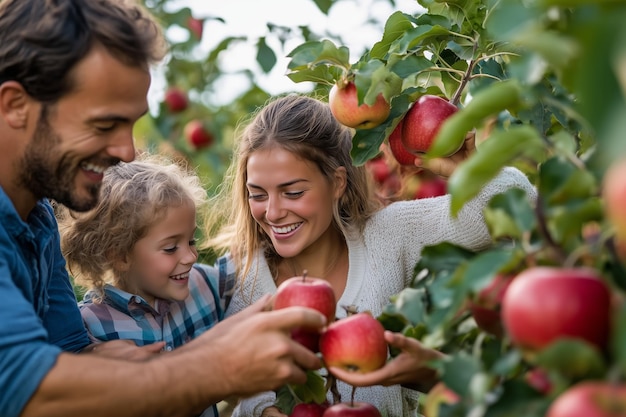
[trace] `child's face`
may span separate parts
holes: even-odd
[[[252,216],[270,238],[278,254],[287,258],[295,256],[327,236],[333,219],[333,203],[342,191],[334,188],[312,162],[300,159],[290,152],[280,148],[257,150],[249,158],[247,165],[249,204]]]
[[[194,236],[196,229],[196,213],[194,204],[190,201],[180,206],[169,208],[164,218],[153,225],[145,236],[137,241],[129,257],[127,279],[128,284],[135,287],[131,290],[142,297],[153,306],[155,298],[182,301],[189,295],[188,282],[189,272],[198,255],[195,243]]]

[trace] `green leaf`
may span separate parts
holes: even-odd
[[[288,69],[290,73],[299,72],[306,74],[317,66],[323,65],[340,67],[346,70],[350,68],[349,57],[349,49],[344,46],[337,47],[331,40],[323,40],[321,41],[312,41],[306,42],[298,46],[286,56],[292,59],[288,64]],[[315,78],[309,80],[303,79],[300,81],[308,81],[319,82],[319,79]],[[325,80],[331,84],[336,80]]]
[[[413,27],[409,16],[404,13],[397,11],[389,16],[385,24],[382,40],[374,44],[370,51],[370,57],[373,59],[385,59],[392,43],[403,35],[407,31],[412,29]]]
[[[468,132],[474,128],[480,126],[488,116],[497,116],[500,112],[517,108],[520,104],[521,100],[522,86],[515,80],[507,80],[493,83],[479,91],[466,106],[455,113],[443,122],[432,145],[426,154],[426,158],[449,156],[457,151],[463,142]]]
[[[301,403],[316,403],[320,404],[326,401],[326,395],[325,378],[320,375],[317,371],[307,370],[307,382],[301,385],[297,384],[286,385],[282,386],[276,390],[276,399],[274,405],[282,411],[285,415],[290,415],[295,405]]]
[[[273,50],[267,46],[266,42],[265,37],[260,37],[257,43],[257,56],[256,58],[261,68],[265,73],[269,73],[277,62],[276,56]]]
[[[392,300],[394,307],[393,311],[406,319],[411,325],[415,326],[425,321],[425,293],[424,289],[406,288],[399,293]]]
[[[558,372],[562,375],[573,380],[577,380],[585,378],[600,378],[606,373],[606,368],[600,352],[595,347],[588,343],[578,339],[574,339],[562,338],[552,343],[538,353],[534,360],[539,367],[548,370],[554,370]]]
[[[443,361],[443,373],[442,380],[447,387],[461,396],[464,397],[469,394],[471,382],[475,375],[481,372],[482,364],[475,358],[462,351],[461,352],[454,354],[447,360]]]
[[[476,293],[492,281],[493,277],[505,267],[510,264],[512,259],[516,259],[514,248],[498,248],[478,253],[475,257],[468,261],[463,278],[461,287],[468,292]]]
[[[611,343],[611,348],[616,360],[617,364],[621,370],[622,374],[626,374],[626,303],[620,303],[613,316]]]
[[[523,381],[519,380],[510,380],[504,382],[500,390],[501,394],[494,403],[490,405],[484,416],[487,417],[517,417],[521,416],[528,417],[542,417],[546,415],[547,409],[551,403],[551,399],[543,396]]]
[[[528,126],[513,126],[508,131],[500,130],[494,131],[487,140],[483,142],[472,156],[459,165],[448,181],[448,190],[451,195],[451,213],[455,217],[464,204],[476,196],[486,184],[498,174],[502,168],[521,156],[536,156],[543,151],[543,143],[535,130]]]
[[[313,0],[315,4],[316,4],[320,11],[327,15],[329,11],[330,8],[334,2],[333,0]]]
[[[597,194],[598,188],[597,180],[590,171],[586,170],[584,166],[575,166],[570,160],[557,156],[546,161],[541,165],[539,173],[538,188],[540,193],[548,204],[556,204],[577,199],[586,199]]]
[[[431,274],[439,275],[446,272],[451,273],[467,261],[475,256],[474,252],[455,244],[448,242],[443,242],[438,244],[424,247],[421,254],[421,258],[416,265],[415,272],[418,273],[423,270],[427,270]]]
[[[493,197],[484,211],[485,220],[493,239],[505,237],[520,239],[524,233],[532,230],[536,225],[536,219],[533,207],[531,205],[526,192],[518,188],[512,188]]]

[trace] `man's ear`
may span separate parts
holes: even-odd
[[[0,116],[4,119],[6,124],[15,129],[22,129],[26,127],[28,120],[28,114],[32,104],[32,100],[22,85],[16,81],[6,81],[0,85]]]

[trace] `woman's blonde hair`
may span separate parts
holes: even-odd
[[[250,155],[256,151],[273,147],[279,147],[293,153],[303,160],[313,162],[331,183],[338,167],[346,168],[346,189],[334,211],[334,225],[345,234],[350,230],[362,230],[366,220],[380,207],[375,198],[370,177],[363,166],[354,166],[351,157],[352,135],[350,130],[336,121],[327,103],[304,95],[291,94],[274,98],[258,111],[246,126],[236,146],[234,160],[226,175],[224,183],[214,201],[208,223],[207,236],[216,235],[206,243],[218,250],[230,251],[241,278],[249,272],[254,255],[259,249],[263,249],[271,270],[275,273],[280,257],[275,251],[269,238],[258,225],[250,212],[247,187],[247,165]]]
[[[119,164],[108,169],[104,176],[98,205],[92,210],[82,213],[74,212],[62,207],[57,209],[62,250],[67,262],[68,269],[78,286],[101,291],[106,283],[120,285],[123,276],[115,267],[116,262],[122,259],[131,252],[136,242],[144,236],[152,226],[166,215],[168,208],[177,207],[192,202],[196,208],[196,213],[199,219],[208,200],[206,191],[197,175],[180,161],[176,162],[159,155],[142,154],[133,162]]]

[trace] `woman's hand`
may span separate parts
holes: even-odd
[[[468,133],[464,142],[460,149],[454,154],[448,157],[434,158],[431,159],[416,157],[415,161],[415,165],[420,168],[426,169],[442,177],[450,177],[458,165],[475,152],[475,132],[472,131]]]
[[[397,383],[426,393],[439,379],[435,370],[426,365],[429,361],[446,356],[438,351],[424,347],[420,342],[413,338],[407,337],[399,333],[385,331],[385,338],[390,346],[400,349],[401,353],[393,359],[387,362],[383,368],[367,373],[348,372],[339,368],[330,368],[329,371],[337,378],[351,385],[359,387],[377,385],[389,386]]]

